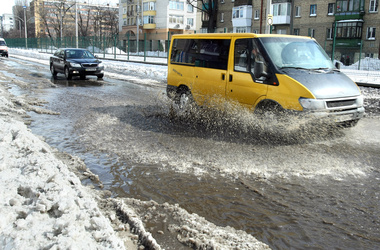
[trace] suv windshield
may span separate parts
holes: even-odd
[[[283,36],[285,37],[265,37],[260,39],[269,56],[275,65],[279,68],[292,68],[315,69],[327,69],[331,70],[335,68],[332,63],[330,59],[325,52],[319,45],[319,44],[312,39],[308,38],[289,37]]]
[[[94,58],[93,54],[86,50],[66,50],[66,58],[78,59],[81,58]]]

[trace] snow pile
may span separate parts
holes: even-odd
[[[152,230],[157,232],[157,238],[164,234],[166,238],[173,237],[172,241],[177,241],[193,249],[245,249],[249,250],[254,249],[271,249],[267,245],[259,241],[252,236],[243,231],[237,230],[231,227],[219,227],[213,224],[196,214],[190,214],[185,210],[176,205],[171,205],[167,203],[159,204],[154,201],[143,201],[127,198],[116,202],[120,213],[125,215],[127,221],[135,227],[139,228],[139,225],[148,222],[152,229],[155,227],[155,221],[158,225],[161,223],[165,224],[170,233],[159,230]],[[146,237],[146,241],[152,241],[148,244],[151,248],[158,249],[154,240]],[[144,218],[145,221],[141,222],[138,218]]]
[[[79,249],[124,249],[124,242],[117,237],[108,219],[104,217],[98,207],[94,196],[81,183],[78,177],[69,171],[68,167],[55,157],[52,149],[29,131],[25,124],[13,117],[15,112],[19,115],[25,113],[18,110],[6,96],[6,92],[1,84],[0,93],[0,182],[2,187],[0,191],[0,244],[2,249],[41,249],[45,248],[62,249],[74,248]]]

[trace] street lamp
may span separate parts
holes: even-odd
[[[24,6],[23,5],[24,13],[24,20],[25,36],[25,41],[26,49],[28,49],[27,36],[27,29],[26,14],[26,8],[28,7]]]

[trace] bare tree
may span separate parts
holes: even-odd
[[[203,21],[202,27],[207,27],[207,31],[210,33],[214,32],[216,28],[217,15],[218,7],[218,0],[186,0],[187,3],[191,5],[195,8],[202,12],[202,23]]]
[[[69,14],[75,3],[68,3],[64,0],[57,1],[51,2],[49,7],[40,8],[39,7],[37,11],[45,27],[47,34],[50,38],[57,38],[57,37],[61,38],[69,33],[73,33],[71,32],[69,27],[72,26],[73,20]]]

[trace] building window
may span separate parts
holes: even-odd
[[[370,0],[369,12],[377,12],[378,10],[378,0]]]
[[[143,11],[146,11],[155,10],[155,2],[144,2],[143,5]]]
[[[300,6],[296,6],[295,9],[295,17],[301,17],[301,7]]]
[[[226,2],[224,0],[220,0],[220,4],[221,2],[222,4]]]
[[[255,10],[254,15],[254,19],[257,20],[260,18],[260,11],[259,10]]]
[[[316,16],[317,14],[317,5],[315,4],[311,5],[310,6],[310,16]]]
[[[192,4],[188,4],[187,7],[187,12],[192,13],[194,12],[194,6]]]
[[[220,13],[220,22],[224,22],[224,13]]]
[[[188,24],[191,28],[194,24],[194,19],[192,18],[187,18],[187,26]]]
[[[329,3],[328,6],[328,15],[334,15],[335,7],[335,3]]]
[[[328,40],[332,40],[333,38],[333,29],[331,28],[327,28],[326,33],[326,39]]]
[[[236,27],[236,33],[247,33],[247,28],[245,27]]]
[[[233,10],[233,18],[243,18],[244,16],[244,9],[241,5],[240,7],[234,7]]]
[[[183,16],[169,15],[169,23],[174,24],[182,24],[184,23],[183,18],[184,18]]]
[[[300,29],[294,29],[293,34],[296,35],[300,35]]]
[[[144,16],[144,19],[143,20],[144,24],[154,24],[154,16]]]
[[[375,34],[376,28],[374,27],[368,27],[367,30],[367,39],[370,40],[375,40]]]
[[[336,12],[344,12],[359,11],[363,11],[364,9],[364,1],[362,0],[337,0],[336,3]]]
[[[363,23],[361,22],[339,22],[337,23],[336,36],[338,38],[360,38],[361,40],[362,28]]]
[[[184,8],[184,4],[183,2],[179,2],[178,0],[176,1],[169,1],[169,9],[172,10],[182,10],[183,12]]]
[[[315,29],[311,28],[308,29],[308,34],[309,36],[314,38],[315,36]]]

